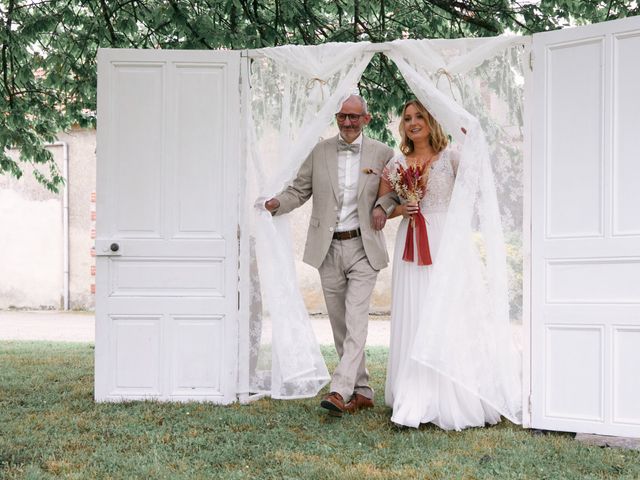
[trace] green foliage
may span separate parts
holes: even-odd
[[[540,436],[505,421],[493,427],[469,429],[462,432],[445,432],[431,425],[415,429],[395,427],[390,421],[390,410],[383,405],[386,348],[370,348],[367,353],[373,386],[377,393],[376,408],[336,420],[319,407],[319,398],[285,401],[263,399],[248,405],[219,406],[197,403],[134,402],[115,404],[97,404],[93,402],[93,345],[34,342],[0,342],[0,479],[47,478],[261,479],[459,479],[634,479],[640,477],[640,452],[586,446],[575,442],[570,434],[558,433]],[[336,365],[334,348],[324,347],[323,352],[331,369]]]
[[[72,125],[95,126],[96,96],[96,56],[98,47],[130,48],[207,49],[226,48],[239,49],[292,44],[312,45],[327,42],[368,41],[379,42],[402,38],[450,38],[497,35],[508,29],[516,32],[529,33],[560,28],[572,21],[581,24],[639,14],[636,3],[619,0],[542,0],[539,5],[520,5],[517,1],[441,0],[157,0],[0,0],[0,174],[22,175],[21,164],[30,163],[45,168],[35,175],[47,188],[56,191],[62,180],[51,156],[42,147]],[[391,137],[387,129],[387,114],[396,111],[409,94],[397,71],[383,55],[378,55],[365,72],[360,86],[376,115],[371,125],[374,136],[389,142]],[[11,146],[23,152],[16,162],[6,154]]]

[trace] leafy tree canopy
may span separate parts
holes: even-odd
[[[504,0],[141,0],[0,0],[0,173],[21,177],[24,164],[37,164],[36,178],[49,189],[56,192],[62,181],[51,154],[44,147],[45,143],[54,141],[58,133],[74,126],[95,126],[96,94],[96,56],[98,47],[127,48],[205,49],[228,48],[237,49],[294,44],[310,45],[328,42],[364,41],[380,42],[401,38],[447,38],[493,36],[508,30],[525,34],[561,28],[570,24],[592,23],[639,14],[638,2],[622,0],[543,0],[538,4]],[[386,129],[387,114],[397,109],[407,95],[406,87],[385,57],[379,54],[365,72],[361,86],[376,115],[370,127],[384,140],[389,135]],[[16,162],[7,155],[7,148],[20,149],[20,157]]]

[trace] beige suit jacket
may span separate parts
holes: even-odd
[[[313,203],[303,261],[317,268],[321,265],[329,249],[334,231],[339,220],[342,199],[339,185],[338,170],[337,136],[318,143],[301,167],[293,183],[276,197],[281,204],[274,215],[285,214],[300,206],[313,196]],[[371,215],[376,201],[380,177],[384,167],[393,155],[393,150],[380,142],[363,136],[358,184],[357,210],[364,248],[369,262],[374,269],[379,270],[387,266],[389,260],[383,232],[371,229]],[[389,206],[382,205],[387,212]]]

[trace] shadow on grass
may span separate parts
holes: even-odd
[[[319,398],[290,401],[260,400],[248,405],[219,406],[197,403],[132,402],[116,404],[97,404],[93,402],[93,345],[37,342],[0,342],[0,478],[120,478],[321,479],[336,477],[343,479],[468,478],[567,479],[640,478],[640,452],[588,447],[573,441],[570,434],[536,435],[506,421],[489,428],[468,429],[462,432],[445,432],[432,425],[424,425],[419,429],[398,428],[389,421],[391,411],[382,404],[387,350],[381,347],[367,349],[368,364],[377,397],[376,408],[338,419],[329,416],[319,406]],[[337,359],[333,348],[322,348],[330,370],[335,366]]]

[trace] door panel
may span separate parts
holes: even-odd
[[[603,328],[599,325],[569,325],[548,323],[546,327],[546,372],[548,386],[545,404],[546,414],[550,417],[601,421],[603,417],[601,395],[603,388]],[[566,349],[569,344],[573,345],[571,349]]]
[[[636,33],[613,35],[614,79],[613,115],[614,135],[613,166],[613,236],[640,236],[640,215],[638,211],[638,187],[640,183],[640,170],[638,164],[640,155],[638,145],[638,127],[640,123],[640,96],[637,89],[640,84],[640,68],[638,68],[638,52],[640,52],[640,34]]]
[[[109,347],[111,374],[107,378],[113,382],[107,389],[112,395],[131,396],[160,396],[162,391],[161,365],[162,361],[161,354],[161,316],[139,315],[110,315],[108,319],[108,327],[111,332]]]
[[[170,390],[173,395],[179,395],[192,396],[193,394],[222,395],[221,387],[223,385],[225,361],[221,354],[225,351],[224,346],[224,315],[212,315],[210,316],[175,316],[170,319],[172,336],[175,340],[172,345],[171,385]]]
[[[239,52],[120,50],[106,49],[99,53],[98,126],[96,346],[96,399],[114,401],[138,398],[155,398],[161,400],[210,400],[222,403],[234,402],[237,377],[238,208],[239,122]]]
[[[640,403],[636,394],[640,391],[640,376],[637,371],[640,364],[640,327],[614,325],[613,330],[614,373],[613,384],[614,391],[613,420],[618,423],[639,424],[640,414]]]
[[[547,155],[554,160],[547,163],[547,223],[546,228],[547,238],[602,236],[602,158],[603,132],[602,123],[604,86],[601,69],[604,45],[602,39],[584,42],[564,44],[550,46],[547,51],[548,93],[546,134],[548,138]],[[582,79],[579,83],[575,83],[576,78]],[[584,215],[585,210],[591,213]]]

